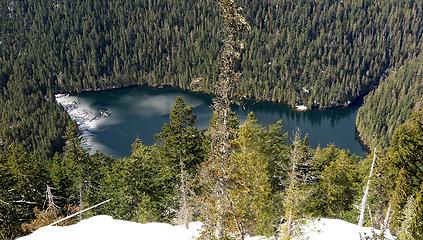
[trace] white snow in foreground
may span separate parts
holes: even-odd
[[[189,240],[194,239],[199,236],[199,230],[202,224],[198,222],[190,223],[189,225],[190,229],[180,226],[173,226],[169,224],[161,223],[150,223],[144,224],[120,220],[116,220],[109,216],[100,215],[82,221],[74,225],[63,227],[52,226],[44,227],[25,237],[20,238],[17,240],[93,240],[97,239],[102,240],[181,240]]]
[[[200,234],[202,224],[198,222],[189,223],[189,230],[182,226],[175,226],[163,223],[150,223],[144,224],[131,222],[120,220],[116,220],[109,216],[100,215],[82,221],[74,225],[63,227],[44,227],[25,237],[19,238],[18,240],[90,240],[98,239],[105,240],[179,240],[192,240],[197,238]],[[372,228],[362,227],[337,219],[316,219],[306,222],[301,228],[301,235],[293,238],[295,240],[306,240],[360,240],[360,235],[372,236]],[[267,239],[262,237],[252,237],[247,240],[262,240]],[[385,234],[386,239],[392,240],[396,239],[388,233]]]
[[[296,240],[308,239],[313,240],[360,240],[360,233],[362,237],[367,236],[373,236],[372,229],[369,227],[359,227],[358,225],[346,222],[342,220],[336,219],[330,219],[322,218],[308,221],[305,225],[301,227],[301,236],[293,238]],[[387,230],[385,233],[385,239],[392,240],[396,239]],[[374,229],[374,233],[378,234],[382,233],[378,230]]]

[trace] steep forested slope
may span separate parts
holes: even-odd
[[[7,76],[16,72],[16,68],[25,68],[33,80],[41,87],[64,91],[110,87],[134,84],[171,85],[192,89],[192,79],[204,79],[195,85],[196,90],[212,91],[217,69],[219,46],[218,20],[214,1],[179,1],[175,0],[161,1],[128,1],[40,1],[26,0],[22,1],[5,1],[1,2],[2,21],[1,48],[0,52],[3,75]],[[385,73],[388,68],[400,66],[404,60],[420,51],[417,46],[422,37],[423,25],[423,4],[421,0],[377,1],[364,0],[358,1],[272,1],[240,0],[253,30],[248,37],[240,66],[244,74],[244,81],[239,88],[245,96],[294,104],[299,103],[323,107],[341,105],[355,97],[367,93]],[[23,57],[26,61],[15,61]]]
[[[378,146],[387,147],[395,129],[409,117],[414,108],[417,108],[423,104],[423,53],[418,56],[408,61],[396,71],[392,71],[387,79],[383,81],[377,89],[368,95],[365,99],[364,105],[359,109],[357,117],[356,125],[362,139],[371,147]]]
[[[53,151],[60,148],[60,135],[63,131],[67,116],[55,104],[51,94],[58,91],[75,91],[136,84],[167,85],[212,92],[217,74],[219,48],[219,24],[215,1],[156,1],[68,1],[36,0],[15,1],[9,0],[0,2],[0,89],[0,117],[0,143],[23,142],[27,148]],[[239,65],[244,75],[239,90],[244,96],[289,103],[293,105],[300,103],[323,107],[343,104],[354,97],[368,92],[385,73],[387,69],[400,66],[404,60],[419,53],[423,27],[422,0],[380,1],[299,1],[270,1],[240,0],[252,28]]]
[[[170,220],[177,216],[176,206],[183,210],[179,197],[185,177],[195,176],[206,156],[210,145],[209,133],[196,130],[190,116],[187,123],[165,125],[154,146],[148,146],[136,141],[130,157],[116,161],[100,154],[90,155],[82,148],[76,125],[70,124],[63,140],[64,127],[69,119],[62,108],[55,103],[53,94],[58,91],[74,91],[135,84],[170,85],[213,92],[219,58],[219,26],[215,1],[142,0],[88,1],[54,0],[5,0],[0,3],[0,239],[11,239],[22,234],[21,222],[35,226],[50,212],[45,209],[45,190],[49,198],[48,207],[59,214],[43,223],[69,213],[68,209],[90,206],[106,198],[113,197],[114,203],[100,210],[123,218],[132,218],[139,221]],[[369,91],[389,69],[396,69],[420,52],[419,44],[422,37],[422,0],[273,1],[241,0],[252,26],[239,66],[245,75],[239,90],[243,95],[293,104],[301,103],[323,107],[339,105]],[[230,159],[231,178],[229,182],[231,198],[239,200],[233,213],[246,223],[243,233],[271,235],[278,226],[282,214],[293,216],[293,220],[303,214],[313,216],[341,216],[347,219],[358,219],[354,206],[360,192],[357,186],[364,181],[357,158],[345,151],[331,147],[314,151],[307,146],[307,139],[299,139],[291,146],[286,144],[286,138],[279,123],[266,129],[259,126],[251,114],[245,125],[234,127],[234,152]],[[386,161],[406,172],[406,178],[414,174],[412,194],[421,184],[421,152],[421,122],[421,112],[399,131],[408,133],[394,138],[391,157],[402,162]],[[215,186],[201,186],[193,179],[192,203],[205,203],[195,194]],[[421,224],[421,191],[414,197],[419,213],[410,220]],[[322,206],[322,199],[329,199],[336,206],[316,209],[309,206]],[[293,191],[285,198],[285,182],[299,182],[291,185]],[[304,178],[296,180],[296,168],[289,165],[298,166]],[[46,184],[51,184],[58,199],[52,197]],[[169,116],[182,119],[183,110]],[[418,173],[412,171],[414,162],[419,164]],[[387,205],[374,204],[378,209]],[[54,199],[61,208],[54,207]],[[383,195],[385,203],[390,199]]]

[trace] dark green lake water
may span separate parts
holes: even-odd
[[[152,144],[156,133],[160,131],[162,125],[168,121],[168,114],[177,96],[182,96],[193,108],[194,112],[197,116],[197,127],[202,128],[207,127],[211,113],[211,96],[170,88],[133,87],[118,90],[83,93],[76,95],[78,101],[95,112],[101,109],[107,109],[111,111],[111,116],[103,119],[97,123],[88,135],[88,144],[94,149],[116,157],[129,156],[131,145],[138,135],[146,144]],[[235,107],[234,109],[242,122],[250,111],[254,112],[259,122],[263,125],[268,125],[282,119],[284,130],[291,134],[296,128],[300,128],[302,133],[308,134],[310,145],[314,147],[326,145],[332,143],[339,147],[347,149],[358,155],[365,155],[365,149],[358,139],[355,129],[355,119],[359,104],[355,104],[348,108],[336,109],[330,109],[322,111],[315,110],[304,112],[295,112],[286,105],[264,102],[246,101],[244,107]]]

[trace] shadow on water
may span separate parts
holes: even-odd
[[[152,144],[154,140],[154,135],[159,132],[163,124],[168,122],[169,112],[177,96],[182,96],[186,102],[193,106],[193,110],[197,117],[197,127],[202,128],[208,127],[210,117],[212,113],[211,104],[213,99],[209,94],[195,93],[174,88],[131,87],[117,90],[81,93],[76,97],[93,111],[104,109],[110,110],[111,116],[97,126],[91,136],[92,149],[97,150],[97,145],[101,147],[101,151],[116,157],[127,156],[130,152],[130,147],[137,135],[147,144]],[[286,105],[267,102],[260,102],[248,100],[241,106],[232,107],[242,122],[245,120],[249,112],[254,112],[260,124],[269,125],[282,119],[285,132],[292,133],[296,128],[300,128],[303,133],[309,135],[309,142],[311,146],[325,146],[332,143],[340,147],[348,149],[353,153],[360,155],[365,155],[365,148],[360,142],[356,135],[355,126],[355,117],[361,102],[353,103],[349,108],[338,108],[300,112],[295,111]]]

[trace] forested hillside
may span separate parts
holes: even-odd
[[[213,92],[214,83],[217,77],[220,46],[216,5],[211,0],[203,1],[47,1],[9,1],[0,2],[0,89],[0,105],[0,144],[13,142],[22,143],[29,149],[41,148],[41,155],[50,155],[61,148],[61,136],[68,116],[54,103],[53,93],[124,86],[134,84],[169,85],[209,92]],[[293,105],[300,103],[322,107],[342,105],[355,97],[368,92],[387,73],[387,69],[396,69],[408,58],[417,54],[420,50],[418,46],[422,36],[423,14],[421,0],[381,1],[326,1],[277,2],[273,1],[241,1],[252,29],[243,45],[244,49],[239,67],[244,76],[237,90],[244,96],[283,102]]]
[[[143,0],[101,1],[5,0],[0,3],[0,239],[12,239],[74,212],[110,198],[111,203],[88,214],[108,214],[117,218],[141,222],[158,221],[186,224],[191,219],[203,221],[206,225],[205,237],[224,239],[233,236],[242,240],[246,235],[292,236],[292,223],[305,217],[331,217],[356,222],[362,190],[370,167],[370,157],[362,159],[334,146],[312,149],[298,131],[290,142],[280,122],[266,127],[259,125],[252,112],[242,125],[230,111],[230,103],[238,100],[234,90],[242,96],[319,107],[338,106],[368,92],[391,71],[398,71],[380,85],[394,86],[397,97],[405,95],[406,88],[396,91],[396,79],[403,81],[413,98],[419,94],[417,81],[421,75],[420,45],[423,31],[423,5],[421,0],[267,1],[239,1],[245,9],[246,21],[232,0],[220,0],[220,21],[216,1]],[[121,159],[113,159],[98,153],[91,155],[83,148],[78,128],[55,101],[54,93],[118,87],[134,84],[166,85],[217,93],[213,105],[215,113],[208,129],[197,130],[192,108],[178,98],[169,116],[169,123],[163,126],[153,145],[147,146],[137,139],[133,145],[131,155]],[[399,98],[397,107],[409,104],[398,116],[407,121],[394,131],[389,148],[376,150],[377,163],[367,206],[373,217],[365,217],[367,226],[385,227],[383,219],[392,210],[392,230],[403,239],[421,239],[423,216],[422,154],[423,110],[417,110],[410,116],[412,105],[407,98]],[[240,30],[250,30],[247,21],[251,24],[251,31],[243,43]],[[213,91],[218,78],[221,92]],[[385,131],[383,127],[371,131],[375,133]],[[365,101],[372,102],[377,92]]]
[[[419,56],[409,60],[397,70],[392,70],[387,79],[382,82],[375,91],[371,92],[365,99],[363,106],[358,111],[356,123],[361,139],[370,147],[378,146],[387,147],[395,129],[406,120],[410,116],[413,109],[423,108],[423,54],[420,54]]]
[[[30,80],[42,88],[65,91],[102,88],[135,84],[170,85],[210,92],[215,81],[220,46],[215,1],[179,1],[175,0],[161,1],[38,1],[26,0],[22,1],[5,1],[1,2],[1,70],[4,79],[17,74],[18,69],[26,69]],[[239,3],[245,7],[245,14],[253,29],[247,39],[240,67],[244,75],[244,80],[240,86],[240,91],[244,96],[289,103],[293,105],[300,103],[322,107],[342,105],[356,97],[370,91],[390,67],[399,67],[406,58],[416,55],[420,50],[418,46],[423,32],[423,4],[421,0],[303,1],[249,1],[243,0]],[[15,76],[19,79],[25,76]]]

